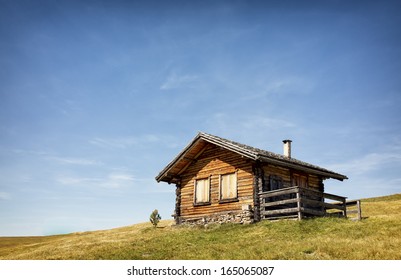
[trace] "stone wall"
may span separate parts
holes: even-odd
[[[217,224],[230,223],[249,224],[254,222],[254,215],[252,210],[241,210],[239,211],[222,212],[207,216],[195,218],[187,218],[179,217],[179,224],[186,225],[198,225]]]

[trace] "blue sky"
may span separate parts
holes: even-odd
[[[293,139],[293,157],[334,170],[349,177],[348,181],[325,180],[326,191],[352,198],[363,198],[401,192],[401,126],[400,119],[401,89],[401,6],[399,1],[105,1],[6,1],[0,0],[0,236],[15,235],[40,235],[111,228],[146,221],[152,210],[157,208],[164,219],[171,218],[174,206],[174,186],[155,182],[154,177],[200,130],[277,153],[282,153],[282,139]]]

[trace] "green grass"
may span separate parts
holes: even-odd
[[[337,218],[320,218],[297,221],[282,221],[272,222],[266,221],[250,225],[227,224],[205,227],[180,227],[172,226],[172,221],[161,221],[158,228],[154,229],[150,222],[116,229],[63,235],[36,237],[0,237],[0,259],[154,259],[278,259],[282,260],[304,259],[308,260],[325,259],[401,259],[401,193],[390,196],[362,200],[362,212],[364,219],[358,222]]]

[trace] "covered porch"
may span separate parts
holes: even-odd
[[[347,214],[356,214],[356,217],[352,216],[353,219],[360,220],[361,218],[360,200],[347,201],[346,197],[336,195],[322,192],[308,188],[296,186],[276,190],[263,192],[259,193],[260,209],[260,218],[269,220],[284,219],[296,219],[301,220],[308,217],[313,217],[334,216],[347,218]]]

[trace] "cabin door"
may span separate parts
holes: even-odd
[[[297,174],[293,174],[292,179],[292,186],[296,186],[305,188],[308,187],[308,177],[305,175]]]

